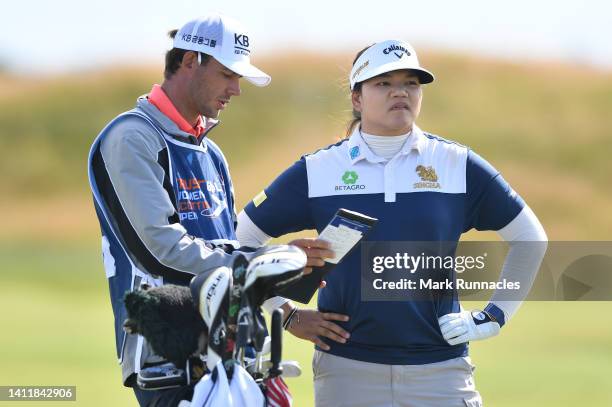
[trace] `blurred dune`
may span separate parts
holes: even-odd
[[[606,239],[612,226],[612,194],[610,186],[612,143],[612,73],[554,63],[522,65],[471,56],[423,53],[420,61],[436,74],[436,83],[425,87],[423,108],[419,124],[425,130],[470,146],[496,166],[542,218],[552,239]],[[0,240],[21,235],[26,239],[35,230],[39,238],[79,239],[97,236],[87,185],[86,162],[89,146],[96,135],[111,118],[133,106],[137,96],[148,92],[152,83],[160,83],[162,65],[155,67],[127,67],[49,77],[35,77],[0,74],[0,180],[3,190],[0,205],[4,212],[14,214],[0,233]],[[222,124],[210,135],[224,150],[232,169],[240,207],[301,155],[334,142],[343,137],[350,110],[346,81],[353,55],[293,53],[280,55],[255,61],[273,76],[272,86],[260,89],[244,82],[241,97],[233,99],[229,108],[221,116]]]

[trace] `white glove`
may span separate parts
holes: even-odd
[[[500,332],[500,325],[487,311],[475,310],[473,311],[464,311],[457,313],[451,313],[443,316],[438,319],[441,332],[445,340],[451,345],[455,345],[466,342],[484,339],[495,336]]]

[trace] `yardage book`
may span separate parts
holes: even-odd
[[[326,259],[325,265],[321,267],[314,267],[312,273],[303,277],[294,283],[277,290],[276,294],[295,301],[306,304],[310,301],[312,297],[318,288],[325,275],[333,269],[340,261],[354,249],[377,223],[378,219],[370,217],[360,213],[340,208],[320,234],[318,238],[330,242],[331,248],[335,254],[334,259]]]

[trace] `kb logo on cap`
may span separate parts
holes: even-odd
[[[244,47],[248,47],[249,45],[249,39],[247,35],[241,34],[234,34],[235,40],[235,44],[240,45]]]

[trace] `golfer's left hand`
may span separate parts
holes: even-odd
[[[297,239],[290,242],[288,244],[296,246],[303,250],[307,256],[307,264],[304,270],[304,275],[312,273],[312,267],[322,267],[325,263],[324,259],[328,258],[332,258],[336,255],[334,253],[330,248],[330,243],[324,240],[311,238],[304,238],[300,239]]]
[[[349,320],[349,316],[333,313],[326,313],[310,309],[299,309],[296,316],[292,320],[287,329],[290,333],[299,338],[308,340],[325,350],[331,349],[321,338],[324,337],[340,343],[345,343],[350,336],[350,334],[333,321],[341,321],[345,322]]]
[[[451,313],[443,316],[438,319],[441,332],[445,340],[451,345],[455,345],[466,342],[480,340],[495,336],[499,333],[500,329],[499,323],[493,320],[489,314],[480,310],[464,311],[458,313]]]

